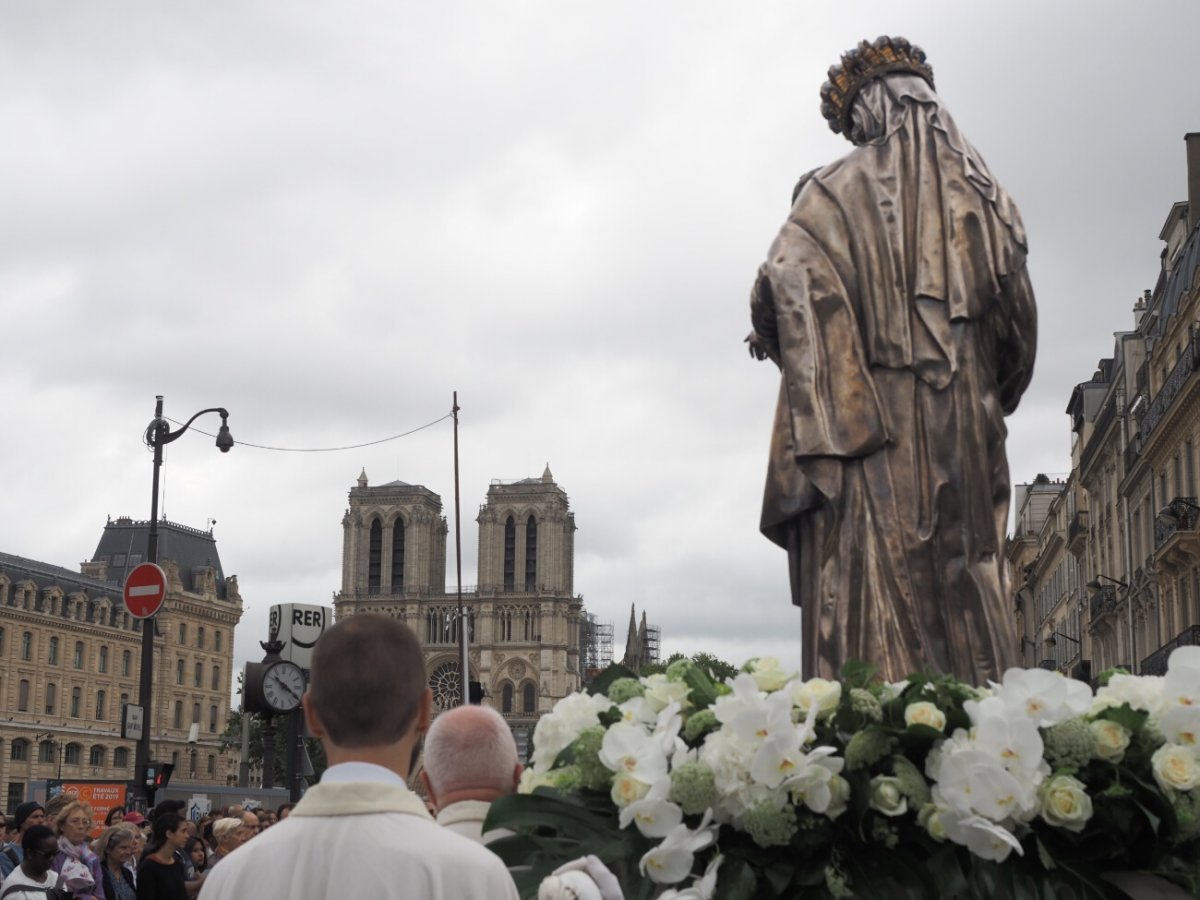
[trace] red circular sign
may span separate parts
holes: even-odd
[[[129,574],[126,580],[123,593],[125,606],[132,616],[139,619],[149,618],[157,613],[165,599],[166,577],[162,568],[152,563],[142,563],[134,568]]]

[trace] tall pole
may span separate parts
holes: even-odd
[[[145,798],[147,807],[153,803],[154,789],[146,785],[146,774],[150,759],[150,738],[154,719],[152,709],[152,672],[156,615],[141,620],[142,637],[139,696],[138,702],[143,712],[142,736],[137,743],[135,753],[135,796]],[[156,395],[155,420],[151,427],[153,450],[152,497],[146,562],[158,564],[158,511],[160,476],[163,454],[162,432],[166,424],[162,417],[163,409],[163,395]]]
[[[459,614],[459,641],[461,673],[461,705],[467,705],[469,701],[469,668],[467,631],[469,622],[463,599],[462,577],[461,524],[458,437],[459,409],[456,390],[453,394],[452,412],[454,423],[454,468],[456,567],[457,595]]]

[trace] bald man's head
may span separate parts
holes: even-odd
[[[513,792],[521,770],[517,760],[517,751],[512,732],[503,718],[492,708],[481,706],[461,706],[438,715],[425,738],[424,757],[424,778],[438,807],[465,799],[491,800]]]

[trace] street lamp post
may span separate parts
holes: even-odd
[[[222,422],[216,440],[216,446],[223,453],[228,452],[234,443],[227,425],[228,412],[223,408],[208,408],[197,413],[179,428],[172,431],[167,420],[163,418],[163,395],[156,395],[155,417],[146,429],[144,441],[153,451],[152,497],[146,562],[158,564],[158,510],[160,475],[163,458],[163,447],[182,436],[199,416],[212,412],[220,414]],[[137,743],[135,757],[135,794],[145,799],[150,796],[146,783],[146,774],[150,759],[150,735],[153,723],[152,708],[152,686],[153,642],[157,620],[155,616],[141,620],[142,636],[139,703],[143,711],[143,726],[141,736]]]

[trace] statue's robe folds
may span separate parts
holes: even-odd
[[[1020,660],[1013,608],[1006,589],[1003,552],[1010,492],[1003,417],[1014,409],[1032,374],[1037,314],[1025,264],[1026,240],[1017,210],[923,80],[891,75],[863,91],[874,136],[837,162],[804,177],[796,190],[792,211],[760,270],[751,301],[755,329],[783,372],[761,521],[762,532],[789,551],[793,601],[802,607],[804,675],[836,678],[851,659],[872,662],[891,680],[928,667],[980,685]]]

